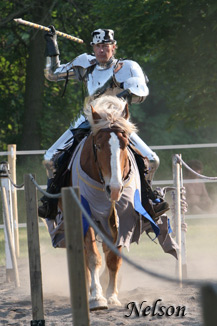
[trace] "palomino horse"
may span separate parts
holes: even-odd
[[[85,138],[81,142],[77,147],[72,157],[70,166],[72,178],[72,186],[79,186],[81,195],[82,202],[91,217],[97,224],[101,230],[115,245],[120,252],[122,247],[128,248],[133,241],[138,243],[140,236],[143,231],[150,231],[150,224],[155,227],[155,232],[159,228],[149,216],[145,215],[140,199],[140,178],[134,155],[129,147],[129,137],[132,132],[137,130],[135,125],[130,122],[129,117],[128,104],[124,101],[116,97],[108,96],[103,96],[92,102],[92,104],[85,109],[85,114],[91,126],[91,133]],[[118,298],[117,277],[122,261],[120,257],[116,255],[103,243],[103,249],[105,256],[105,260],[109,275],[108,287],[105,295],[100,284],[100,277],[99,273],[102,262],[101,256],[98,250],[95,233],[92,227],[90,227],[83,216],[85,250],[90,294],[89,305],[91,310],[108,308],[108,304],[117,305],[121,304]],[[54,247],[63,247],[65,243],[61,244],[62,238],[64,241],[63,226],[63,220],[48,228],[53,242]],[[168,243],[168,248],[163,248],[165,252],[172,252],[174,248],[167,231],[163,230],[159,236],[162,243]],[[143,219],[143,215],[148,219]],[[167,226],[166,221],[163,225]],[[55,222],[50,221],[51,224]]]
[[[91,213],[91,217],[98,223],[104,233],[116,244],[117,248],[121,251],[122,246],[129,247],[130,243],[139,239],[141,227],[139,214],[134,209],[134,194],[136,189],[140,190],[140,181],[139,174],[134,157],[128,148],[130,134],[137,129],[129,120],[129,115],[128,106],[126,102],[115,97],[105,96],[94,101],[85,111],[86,116],[91,126],[91,134],[80,145],[72,161],[72,182],[73,186],[79,185],[81,194],[87,201]],[[103,244],[106,264],[109,272],[109,281],[106,294],[107,300],[103,295],[102,288],[100,284],[99,273],[101,265],[101,257],[97,248],[94,230],[90,226],[85,235],[85,245],[86,259],[90,283],[90,309],[102,309],[107,307],[107,304],[120,305],[118,298],[117,279],[119,269],[121,265],[121,258],[117,256]]]

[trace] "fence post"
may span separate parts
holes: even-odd
[[[4,187],[5,188],[6,194],[6,201],[5,205],[8,209],[9,220],[11,233],[12,243],[13,241],[13,245],[15,248],[14,237],[14,227],[13,214],[12,207],[11,188],[11,184],[9,181],[7,173],[9,167],[7,166],[8,167],[4,166],[8,163],[3,163],[0,165],[0,169],[1,175],[0,173],[1,181],[1,191]],[[13,265],[10,248],[7,230],[6,227],[6,218],[4,208],[4,204],[3,206],[3,213],[4,225],[5,245],[6,266],[6,280],[7,282],[14,281],[14,274]],[[2,197],[2,203],[4,200],[2,195]],[[3,190],[1,193],[2,193],[3,196]]]
[[[182,226],[185,222],[185,215],[184,208],[181,207],[181,245],[182,263],[182,274],[183,278],[187,279],[187,266],[186,241],[186,230],[183,230]],[[180,161],[180,187],[183,188],[183,173],[182,164]],[[185,198],[183,199],[181,194],[181,199],[186,200]],[[180,158],[182,158],[182,156],[180,153]]]
[[[12,185],[12,203],[13,213],[14,223],[15,249],[16,255],[18,258],[20,254],[19,243],[19,238],[18,219],[17,199],[17,192],[16,188]],[[11,175],[11,178],[14,184],[16,184],[16,145],[14,144],[10,145],[8,145],[8,152],[10,152],[9,156],[8,154],[8,159],[9,167]]]
[[[202,298],[203,316],[204,322],[204,326],[216,326],[217,324],[217,308],[216,310],[217,304],[217,285],[215,284],[205,284],[207,285],[203,285],[201,289]]]
[[[63,213],[64,215],[64,226],[67,252],[68,266],[70,286],[71,302],[73,321],[73,326],[89,326],[89,307],[87,293],[87,282],[85,266],[84,252],[84,248],[83,229],[82,225],[81,212],[77,204],[72,195],[72,188],[62,188]],[[79,199],[80,197],[79,188],[75,187],[74,189]]]
[[[28,245],[29,259],[30,279],[31,291],[32,311],[32,315],[33,319],[31,322],[32,326],[45,326],[43,303],[43,296],[42,283],[40,250],[39,235],[39,228],[37,210],[37,195],[35,186],[32,182],[29,174],[24,176],[24,184],[26,205],[27,219],[27,231]]]
[[[173,176],[175,191],[175,207],[174,211],[175,216],[176,236],[176,241],[179,247],[178,252],[178,261],[177,263],[178,277],[180,281],[180,286],[182,286],[182,259],[181,248],[182,250],[181,241],[181,214],[180,195],[180,165],[177,159],[176,155],[173,155]]]
[[[5,224],[7,236],[9,247],[12,264],[12,269],[14,274],[15,286],[18,287],[20,286],[18,270],[16,257],[14,245],[12,236],[10,220],[8,207],[7,202],[6,191],[5,187],[2,187],[2,191],[3,207],[4,212]]]

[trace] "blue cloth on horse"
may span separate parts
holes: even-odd
[[[137,188],[134,195],[134,209],[140,214],[146,218],[146,219],[150,221],[152,228],[155,233],[155,234],[157,238],[160,232],[160,230],[159,228],[151,217],[147,212],[143,206],[142,206],[140,198],[139,190]]]
[[[81,203],[84,208],[89,216],[91,217],[91,212],[89,204],[87,200],[81,195]],[[84,236],[85,236],[88,230],[89,226],[89,224],[86,219],[83,213],[82,214],[83,230],[83,232]]]
[[[173,232],[171,227],[170,220],[168,217],[168,232],[169,234]]]

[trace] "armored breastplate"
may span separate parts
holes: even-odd
[[[108,89],[112,87],[113,82],[113,78],[114,68],[117,61],[118,60],[113,60],[111,64],[108,66],[104,66],[96,65],[94,69],[88,74],[87,79],[87,87],[89,96],[91,96],[95,94],[102,94]]]

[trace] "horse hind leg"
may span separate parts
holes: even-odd
[[[106,263],[108,268],[109,274],[109,280],[108,287],[106,292],[106,296],[108,300],[108,304],[114,305],[117,306],[121,306],[121,302],[118,299],[118,273],[122,263],[122,258],[113,253],[111,250],[104,250],[105,254]],[[121,247],[119,247],[118,250],[121,251]]]
[[[102,289],[99,278],[99,271],[101,267],[102,263],[102,259],[99,252],[96,244],[95,235],[93,230],[90,226],[85,237],[85,249],[87,266],[90,272],[90,288],[89,307],[92,312],[92,310],[96,310],[107,309],[108,307],[106,298],[103,296]]]

